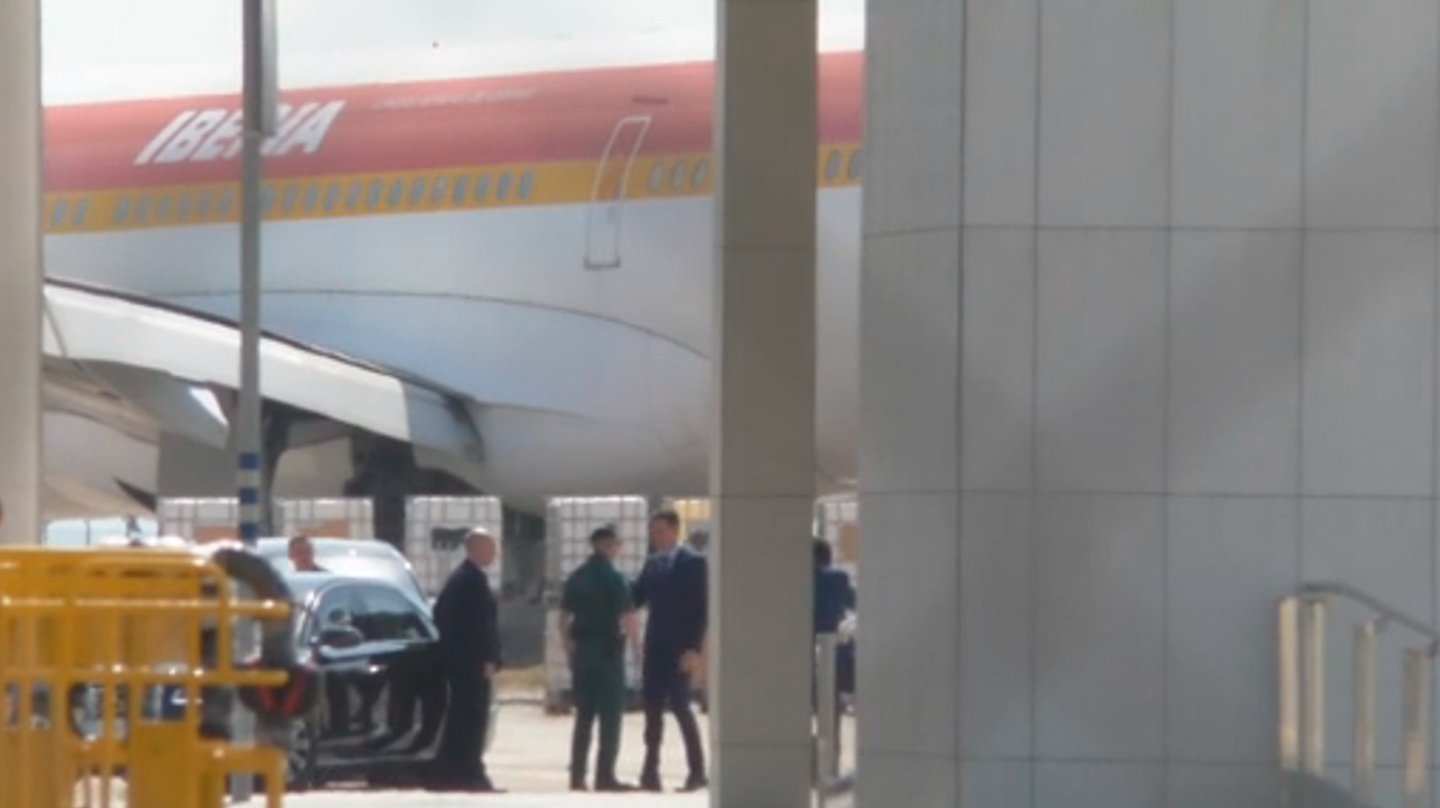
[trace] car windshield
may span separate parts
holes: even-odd
[[[307,603],[312,593],[331,577],[324,574],[299,574],[293,573],[285,576],[285,581],[290,591],[294,603],[301,604]]]
[[[315,591],[335,577],[326,573],[296,573],[286,570],[284,574],[284,580],[290,591],[294,603],[303,610],[295,614],[292,624],[297,649],[303,649],[307,631],[305,627],[310,623],[311,612],[316,604],[312,602],[312,596]]]

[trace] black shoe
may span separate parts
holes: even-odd
[[[649,792],[660,793],[664,790],[661,781],[657,775],[650,775],[648,774],[641,777],[639,785],[639,790]]]
[[[572,778],[570,782],[570,791],[575,792],[586,792],[589,790],[587,786],[584,778]],[[597,791],[600,790],[600,786],[597,782]]]
[[[496,787],[488,777],[482,776],[470,781],[466,790],[473,793],[506,793],[506,790]]]
[[[700,791],[708,788],[709,784],[708,778],[704,775],[697,775],[693,774],[688,777],[684,786],[676,791],[680,793],[691,793]]]
[[[594,791],[598,793],[629,793],[638,790],[635,786],[615,780],[608,780],[606,781],[597,781],[595,786]]]

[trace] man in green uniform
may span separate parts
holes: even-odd
[[[571,790],[586,791],[586,773],[593,726],[598,716],[600,737],[595,783],[595,791],[617,792],[634,790],[616,779],[616,763],[619,750],[625,690],[624,641],[628,635],[632,643],[637,642],[636,620],[628,584],[613,565],[622,546],[615,528],[606,525],[595,530],[590,538],[594,554],[566,580],[562,602],[562,629],[570,658],[576,714],[571,757]]]

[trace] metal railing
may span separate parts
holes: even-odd
[[[1350,732],[1353,752],[1351,794],[1356,805],[1375,806],[1378,637],[1394,627],[1414,636],[1403,650],[1403,791],[1405,808],[1420,808],[1429,804],[1429,715],[1434,659],[1440,647],[1440,630],[1346,584],[1325,583],[1309,585],[1278,603],[1279,699],[1278,744],[1283,777],[1282,806],[1296,808],[1304,805],[1303,783],[1309,778],[1322,783],[1326,778],[1327,693],[1326,688],[1327,622],[1332,606],[1341,601],[1361,607],[1370,617],[1353,625],[1352,667],[1353,725]]]
[[[838,633],[817,634],[815,653],[815,692],[814,787],[817,808],[824,808],[834,799],[850,792],[853,787],[853,777],[842,774],[840,748],[840,703],[838,691],[838,654],[842,639]]]

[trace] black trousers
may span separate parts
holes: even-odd
[[[643,693],[645,713],[645,734],[646,752],[642,780],[659,780],[660,751],[664,732],[664,716],[667,710],[673,713],[679,725],[686,749],[686,758],[691,777],[704,777],[706,772],[705,755],[697,722],[692,709],[692,684],[689,676],[680,672],[678,657],[647,653],[643,675]]]
[[[595,781],[597,785],[612,785],[617,782],[616,767],[619,752],[624,708],[625,683],[623,651],[600,647],[581,647],[577,652],[577,658],[573,670],[573,692],[576,710],[570,770],[573,782],[584,782],[594,726],[597,719],[599,723],[599,746]]]
[[[492,681],[478,671],[452,671],[447,671],[450,700],[443,741],[437,762],[437,775],[442,781],[458,784],[472,784],[489,782],[483,759],[483,745],[488,725],[492,696]]]

